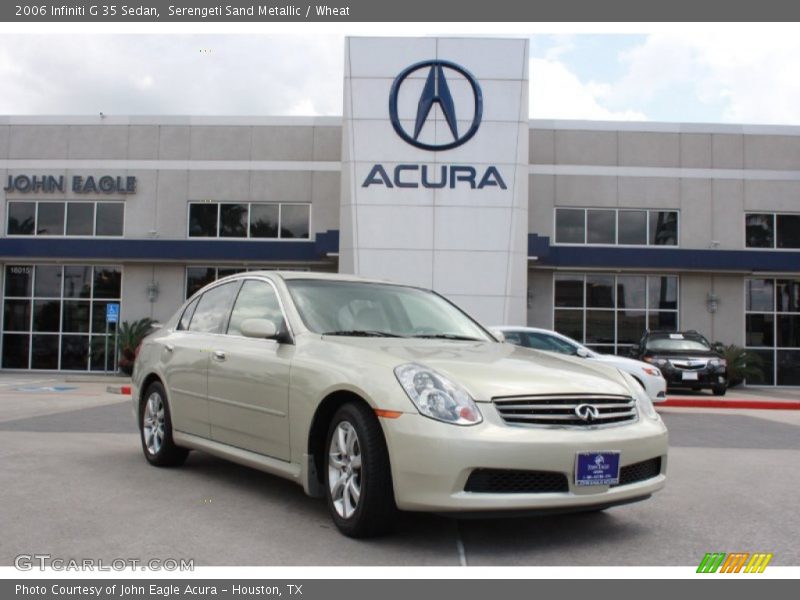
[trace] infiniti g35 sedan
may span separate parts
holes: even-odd
[[[534,512],[593,511],[645,499],[665,485],[668,432],[644,390],[629,374],[603,364],[500,343],[490,332],[442,296],[425,289],[347,276],[304,273],[248,272],[216,281],[193,295],[170,320],[142,342],[133,373],[133,398],[145,459],[155,466],[180,466],[191,449],[206,452],[298,482],[308,495],[325,498],[334,522],[344,535],[367,538],[390,530],[397,510],[479,515],[507,515]]]

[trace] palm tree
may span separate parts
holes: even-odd
[[[132,374],[137,349],[142,340],[149,334],[155,321],[149,318],[145,318],[131,322],[125,321],[120,324],[117,334],[117,339],[119,355],[119,369],[124,373],[128,375]]]
[[[750,383],[759,383],[764,381],[763,364],[763,360],[758,354],[748,351],[741,347],[732,344],[727,346],[719,342],[715,342],[713,345],[715,351],[721,355],[727,362],[727,371],[729,387],[734,387],[746,380]]]

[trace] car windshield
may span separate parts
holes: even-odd
[[[528,346],[535,349],[561,353],[561,354],[576,355],[581,347],[579,344],[570,342],[549,334],[536,332],[529,332],[528,337],[529,342]],[[590,352],[589,350],[584,348],[586,352]]]
[[[388,284],[348,281],[301,279],[293,279],[285,281],[297,309],[307,328],[319,334],[385,337],[407,337],[466,340],[494,341],[480,326],[443,298],[432,292],[417,288]]]
[[[702,340],[697,338],[687,338],[680,334],[671,334],[667,336],[652,337],[648,339],[646,346],[647,350],[655,351],[682,352],[700,351],[707,352],[711,350],[710,346]]]

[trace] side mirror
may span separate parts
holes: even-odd
[[[270,320],[258,318],[250,318],[252,319],[247,319],[242,322],[240,328],[242,335],[249,338],[266,339],[272,339],[276,337],[278,333],[274,323]]]
[[[578,348],[576,353],[577,355],[578,356],[582,358],[586,358],[590,357],[590,352],[588,351],[584,348]]]
[[[502,331],[499,330],[494,328],[489,328],[489,331],[491,334],[496,340],[496,341],[501,342],[501,343],[506,341],[505,337]]]

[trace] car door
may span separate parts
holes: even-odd
[[[275,323],[277,331],[286,331],[284,315],[274,286],[265,280],[247,279],[243,283],[232,309],[226,334],[217,338],[211,353],[208,374],[208,392],[212,440],[283,460],[290,460],[288,410],[290,368],[295,346],[270,339],[255,339],[242,336],[240,329],[243,320],[253,318],[267,319]]]
[[[164,341],[162,352],[163,368],[168,392],[173,425],[176,430],[207,438],[211,438],[207,392],[208,364],[212,342],[226,321],[230,306],[238,286],[238,282],[230,282],[210,289],[188,306],[175,330]]]

